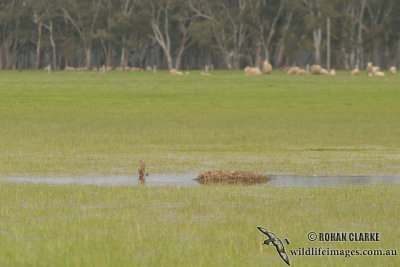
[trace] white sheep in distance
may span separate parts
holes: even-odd
[[[359,73],[359,71],[358,66],[353,70],[352,70],[350,74],[353,76],[360,74]]]
[[[336,73],[335,69],[331,69],[331,72],[330,70],[329,75],[334,76],[336,75]]]
[[[328,70],[327,70],[323,68],[322,68],[320,72],[321,75],[328,75],[329,74]]]
[[[177,75],[181,76],[184,74],[182,72],[178,71],[175,69],[171,69],[170,72],[171,75]]]
[[[295,66],[294,67],[290,67],[287,72],[289,75],[293,74],[297,74],[300,69],[299,67]]]
[[[267,61],[269,60],[265,60],[263,63],[262,70],[263,73],[267,75],[271,73],[272,71],[272,65]]]
[[[384,73],[380,71],[377,71],[373,73],[373,76],[379,76],[383,77],[386,75]]]
[[[319,65],[312,65],[311,68],[311,73],[314,74],[321,74],[322,67]]]
[[[392,68],[391,66],[389,70],[391,74],[395,75],[397,72],[397,68],[394,66],[392,66]]]
[[[261,75],[261,72],[259,68],[257,67],[250,67],[246,66],[248,67],[244,68],[245,75]]]
[[[374,67],[372,63],[373,62],[368,62],[367,65],[367,74],[368,76],[372,76],[374,72]]]
[[[48,73],[48,74],[51,73],[51,65],[50,64],[44,68],[44,71]]]
[[[306,70],[302,69],[300,69],[297,71],[297,75],[307,75],[308,74]]]
[[[374,67],[372,62],[368,62],[367,65],[367,75],[370,76],[378,76],[383,77],[386,75],[383,72],[379,71],[380,69],[379,67],[375,66]]]

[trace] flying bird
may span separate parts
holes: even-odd
[[[276,249],[278,253],[285,263],[287,263],[290,267],[290,260],[286,252],[284,245],[280,239],[273,233],[262,227],[257,227],[261,232],[268,236],[269,239],[265,240],[263,243],[263,245],[275,246]],[[289,244],[289,240],[285,239],[286,243]]]

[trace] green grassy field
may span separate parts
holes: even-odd
[[[400,202],[399,196],[400,186],[349,187],[337,188],[280,188],[257,186],[246,187],[232,186],[210,186],[191,188],[155,187],[114,187],[17,185],[0,183],[0,266],[287,266],[279,257],[274,247],[261,246],[265,237],[255,228],[262,225],[279,236],[290,240],[290,245],[286,245],[286,250],[312,247],[349,250],[380,249],[400,249],[400,232],[398,226]],[[342,256],[293,256],[289,254],[293,266],[399,266],[400,256],[353,256],[349,258]],[[312,231],[319,232],[380,232],[381,242],[312,242],[307,240],[307,234]]]
[[[48,176],[120,174],[136,174],[139,160],[146,160],[149,173],[196,173],[210,169],[230,169],[256,171],[272,174],[400,175],[400,75],[383,77],[350,76],[341,73],[337,76],[291,76],[277,72],[267,77],[245,77],[242,72],[216,71],[209,77],[200,76],[198,72],[182,77],[172,77],[167,72],[151,73],[110,72],[106,74],[54,72],[50,75],[36,71],[11,72],[0,71],[0,176]],[[137,187],[55,186],[0,182],[0,266],[286,266],[273,247],[260,246],[265,238],[255,227],[262,226],[291,241],[286,250],[312,247],[349,250],[380,249],[400,249],[400,232],[397,226],[400,216],[400,185],[328,188],[294,188],[259,186]],[[336,256],[326,257],[294,256],[289,254],[293,266],[399,266],[399,256]],[[381,242],[309,242],[306,235],[310,232],[380,232]]]
[[[3,70],[0,74],[0,176],[42,175],[128,174],[136,172],[138,160],[147,160],[148,170],[152,173],[196,173],[209,169],[242,169],[268,173],[361,175],[366,174],[392,175],[400,173],[400,76],[368,77],[364,74],[354,77],[341,73],[337,76],[290,76],[284,73],[274,72],[271,76],[247,77],[241,72],[216,71],[209,77],[200,76],[198,72],[192,72],[191,76],[174,77],[165,72],[154,74],[150,72],[110,72],[106,74],[54,72],[50,75],[37,71],[10,72]]]

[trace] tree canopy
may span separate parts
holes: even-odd
[[[260,66],[266,58],[275,68],[294,65],[303,66],[316,63],[326,66],[329,55],[332,68],[364,68],[368,60],[384,68],[400,64],[400,0],[300,0],[296,1],[282,0],[0,0],[0,69],[39,68],[50,65],[55,69],[61,69],[69,66],[90,68],[104,66],[118,68],[155,66],[159,68],[196,69],[206,67],[237,69],[247,66]],[[330,34],[329,39],[327,27],[329,17]],[[327,51],[328,39],[331,50]]]

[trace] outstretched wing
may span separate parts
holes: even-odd
[[[273,237],[277,238],[276,237],[272,232],[270,232],[266,229],[262,227],[257,227],[259,230],[260,231],[266,235],[270,238],[275,238]]]
[[[285,248],[282,242],[279,238],[276,238],[274,244],[278,253],[283,260],[290,266],[290,261],[285,249]]]
[[[290,260],[286,252],[279,252],[278,250],[278,253],[285,263],[287,263],[290,267]]]

